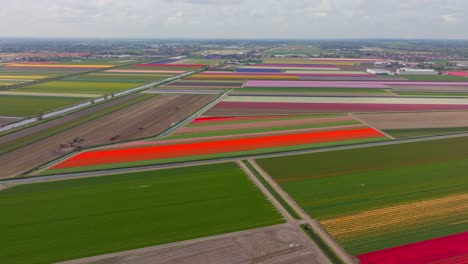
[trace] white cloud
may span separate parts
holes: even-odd
[[[468,0],[416,0],[394,1],[359,0],[180,0],[46,0],[42,1],[32,0],[0,0],[2,7],[0,11],[0,35],[9,36],[113,37],[165,37],[260,38],[351,38],[374,37],[450,38],[468,38],[468,27],[464,26],[468,13]]]
[[[452,14],[449,14],[445,15],[441,15],[441,17],[442,21],[446,24],[457,24],[459,21],[458,17],[456,15]]]

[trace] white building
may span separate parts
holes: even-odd
[[[403,68],[399,68],[401,69],[397,69],[397,74],[402,75],[437,75],[440,73],[432,69],[421,69]]]
[[[388,70],[384,69],[372,69],[370,68],[366,70],[367,72],[368,73],[376,75],[389,75],[392,73]]]

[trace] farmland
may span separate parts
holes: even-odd
[[[364,97],[360,98],[334,97],[295,97],[259,96],[229,96],[212,108],[207,114],[212,115],[224,115],[228,113],[240,115],[251,113],[264,114],[321,113],[371,112],[388,112],[411,111],[446,110],[468,110],[468,101],[464,99],[450,98],[439,98],[435,99],[427,98],[368,98]]]
[[[462,241],[468,228],[468,136],[468,83],[463,68],[447,60],[439,76],[414,76],[393,74],[399,67],[431,67],[429,61],[411,58],[413,53],[399,50],[398,60],[392,60],[388,50],[377,47],[342,48],[342,43],[330,50],[320,45],[293,45],[249,44],[247,40],[228,47],[221,44],[204,45],[202,40],[179,46],[166,41],[157,44],[136,40],[119,49],[105,50],[100,45],[99,55],[66,53],[48,61],[45,53],[34,59],[6,59],[0,70],[0,126],[7,124],[84,101],[94,102],[78,110],[41,119],[34,123],[2,132],[0,136],[0,210],[9,213],[3,218],[0,258],[10,263],[48,263],[71,260],[70,264],[107,263],[224,263],[245,262],[280,263],[353,263],[358,257],[364,264],[385,263],[449,262],[464,259]],[[317,58],[315,52],[326,53],[326,58]],[[376,68],[390,72],[374,73]],[[315,57],[303,57],[302,51]]]
[[[194,138],[218,136],[248,134],[266,132],[282,131],[303,129],[332,127],[355,126],[360,126],[359,122],[348,116],[320,115],[302,116],[263,116],[241,117],[215,117],[197,118],[191,123],[173,133],[169,137],[165,137],[164,140],[188,138]]]
[[[26,147],[20,148],[0,156],[0,162],[4,162],[0,174],[1,177],[11,176],[28,170],[73,151],[79,147],[82,148],[153,136],[157,135],[170,127],[172,123],[181,121],[216,98],[215,96],[192,95],[164,95],[160,96],[149,96],[149,99],[142,102],[96,118],[89,120],[76,126],[66,127],[70,129],[63,131],[60,127],[56,129],[61,132],[48,137],[42,140],[34,141]],[[77,144],[69,145],[69,142],[77,137],[83,138],[83,142]],[[118,139],[110,140],[117,135]]]
[[[127,83],[117,82],[104,82],[62,81],[55,81],[51,82],[28,86],[22,88],[16,89],[16,91],[33,92],[59,93],[82,94],[96,94],[96,97],[100,95],[107,94],[136,87],[142,85],[140,84],[131,82]]]
[[[283,223],[281,216],[235,164],[224,164],[126,174],[112,176],[53,182],[17,186],[0,192],[0,210],[10,212],[1,219],[4,232],[0,239],[0,258],[7,263],[48,263],[155,245]]]
[[[314,154],[257,160],[260,165],[313,217],[321,221],[322,225],[352,254],[360,254],[463,232],[467,227],[466,193],[467,179],[466,174],[467,138],[459,138],[367,148],[362,148]]]
[[[138,142],[118,148],[82,152],[55,165],[51,169],[52,173],[93,170],[111,167],[117,167],[138,166],[152,164],[171,163],[181,161],[214,158],[284,151],[344,144],[351,144],[385,140],[384,135],[374,129],[363,127],[348,128],[344,127],[317,130],[291,131],[286,133],[249,135],[239,137],[201,140],[191,141],[164,141],[153,143]]]
[[[0,115],[3,116],[24,117],[33,116],[52,110],[59,108],[65,107],[71,105],[87,100],[89,98],[71,97],[60,97],[38,96],[32,96],[10,95],[0,94]]]
[[[356,114],[355,117],[395,137],[401,138],[408,137],[433,135],[463,132],[468,131],[468,112],[464,111],[460,111],[458,112],[431,112],[409,113],[397,113],[387,114],[383,113],[373,114]]]
[[[428,262],[447,263],[462,263],[466,257],[466,253],[468,249],[466,241],[468,240],[468,232],[459,234],[425,241],[388,249],[367,254],[360,255],[359,258],[362,264],[378,264],[395,263],[397,262],[403,264],[423,264]]]

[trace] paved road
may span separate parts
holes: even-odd
[[[255,159],[277,157],[304,154],[324,152],[360,148],[391,145],[407,143],[419,142],[462,137],[467,137],[468,133],[462,133],[458,134],[447,135],[405,139],[400,139],[389,141],[340,146],[315,149],[311,149],[294,151],[265,154],[251,155],[236,157],[223,158],[208,160],[194,161],[177,163],[156,165],[137,167],[88,172],[74,173],[70,173],[48,176],[41,176],[28,178],[8,179],[0,181],[0,184],[22,184],[46,181],[88,177],[103,176],[133,172],[153,170],[201,165],[228,162],[232,162],[241,159]]]

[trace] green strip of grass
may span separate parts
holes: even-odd
[[[296,211],[282,198],[280,194],[277,193],[275,189],[271,186],[249,162],[245,160],[242,161],[247,167],[262,184],[275,198],[288,212],[293,218],[297,220],[301,220],[302,219]]]
[[[136,83],[106,82],[91,82],[69,81],[53,81],[40,84],[32,85],[23,87],[15,90],[19,92],[23,91],[28,92],[47,92],[68,93],[81,94],[79,93],[104,94],[111,94],[111,93],[137,87],[142,85],[142,83]]]
[[[0,220],[0,258],[3,263],[23,263],[34,264],[51,263],[174,242],[279,224],[284,222],[281,216],[266,198],[235,163],[225,163],[221,164],[124,174],[119,175],[33,184],[17,186],[0,192],[0,211],[9,213],[3,214]]]
[[[451,127],[449,128],[428,128],[406,129],[390,129],[384,130],[384,132],[396,138],[421,137],[422,136],[440,135],[444,134],[461,133],[466,132],[468,131],[468,127]]]
[[[8,95],[0,95],[0,115],[6,116],[10,116],[25,117],[34,116],[50,111],[68,106],[89,100],[89,98],[73,97],[59,97],[37,96]]]
[[[125,108],[135,104],[141,102],[154,96],[153,94],[142,94],[135,98],[116,105],[111,106],[83,117],[73,120],[64,124],[58,125],[36,133],[5,143],[0,145],[0,155],[10,152],[33,143],[52,136],[85,123],[96,119],[114,112]]]

